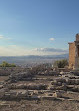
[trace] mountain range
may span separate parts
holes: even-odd
[[[68,55],[70,54],[66,53],[68,54],[56,55],[47,55],[39,56],[35,55],[23,56],[0,56],[0,63],[2,63],[4,61],[11,63],[14,63],[18,65],[23,65],[30,64],[34,64],[39,63],[37,64],[42,63],[52,63],[56,60],[63,59],[68,59]]]

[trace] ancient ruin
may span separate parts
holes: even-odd
[[[64,67],[65,68],[51,67],[53,66],[48,67],[44,64],[38,65],[33,67],[29,67],[29,68],[25,66],[25,67],[20,66],[12,67],[0,67],[0,111],[27,111],[60,111],[79,111],[79,71],[77,70],[71,70],[74,68],[79,68],[79,61],[78,63],[79,55],[79,34],[77,34],[76,37],[76,41],[72,42],[74,43],[69,43],[69,68],[71,69],[68,69],[68,66]]]
[[[69,43],[69,68],[73,68],[74,70],[74,68],[77,69],[79,68],[79,34],[76,34],[76,41]]]

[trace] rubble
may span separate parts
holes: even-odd
[[[61,91],[64,91],[65,93],[69,91],[75,92],[79,92],[79,78],[76,74],[75,76],[72,72],[64,72],[59,74],[55,74],[56,72],[57,71],[48,70],[50,71],[45,70],[47,71],[41,71],[39,74],[35,75],[34,75],[29,71],[16,73],[12,73],[9,75],[9,79],[3,82],[0,82],[0,99],[9,100],[22,100],[20,99],[28,100],[28,99],[32,100],[34,99],[39,100],[43,99],[52,100],[60,98],[66,99],[62,95]]]
[[[22,72],[14,74],[12,74],[9,76],[9,80],[12,82],[15,82],[25,80],[31,80],[33,76],[29,71],[25,72]]]

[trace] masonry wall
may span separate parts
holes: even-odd
[[[75,67],[75,42],[71,43],[69,43],[69,68],[73,68],[74,65]]]

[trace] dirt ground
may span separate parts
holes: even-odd
[[[54,100],[56,101],[51,100],[49,101],[50,100],[36,101],[38,100],[34,101],[35,100],[31,101],[27,100],[22,100],[20,101],[0,101],[0,111],[18,111],[16,110],[21,111],[79,111],[79,103],[76,101],[71,101],[67,100],[63,101],[65,100],[61,101],[57,100],[58,101]]]

